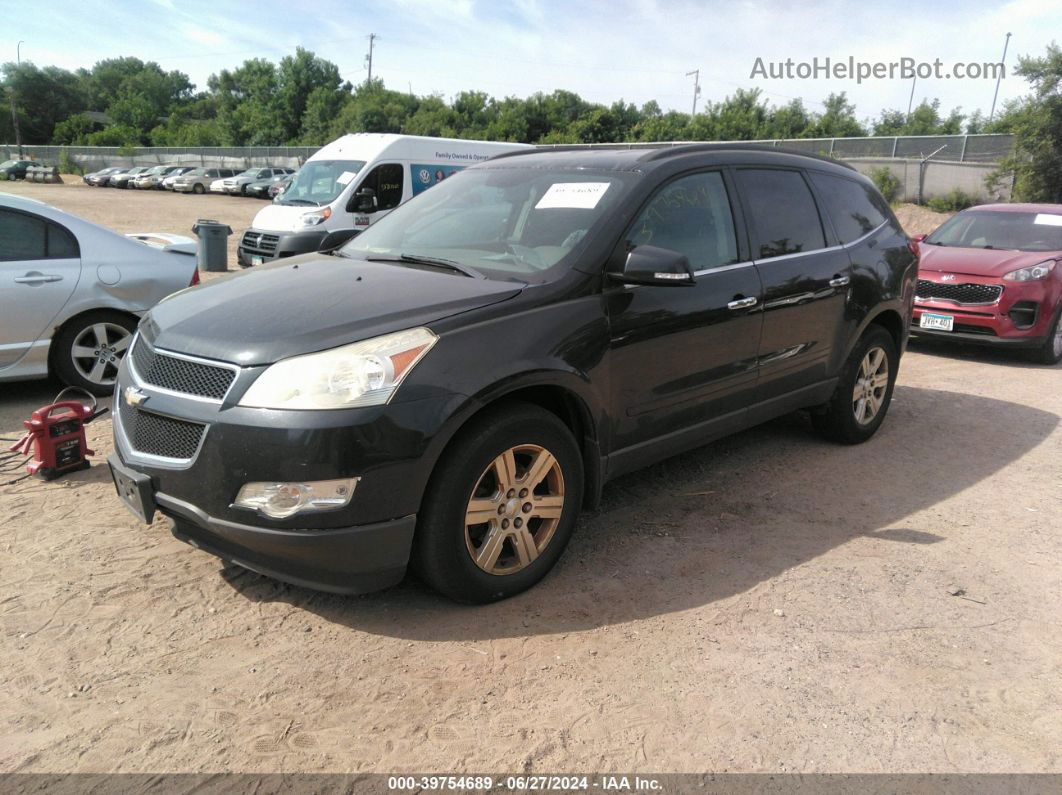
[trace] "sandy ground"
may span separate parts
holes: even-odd
[[[0,771],[419,771],[635,771],[1062,772],[1062,572],[1062,495],[1062,370],[968,349],[919,346],[905,357],[890,416],[877,437],[861,447],[839,447],[816,439],[802,416],[787,417],[610,483],[599,511],[584,514],[571,545],[553,574],[534,590],[503,603],[473,609],[445,602],[414,581],[365,597],[335,597],[277,583],[220,562],[172,539],[164,519],[144,528],[119,505],[102,460],[111,447],[109,421],[90,427],[97,465],[52,483],[29,480],[0,489],[0,721]],[[145,208],[126,228],[141,228],[184,205],[193,221],[203,205],[252,213],[257,203],[163,195],[128,198],[70,188],[70,208]],[[2,386],[0,432],[32,399],[32,389]]]

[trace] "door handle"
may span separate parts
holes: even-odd
[[[23,276],[14,278],[14,283],[27,284],[34,284],[54,282],[62,280],[63,276],[52,274],[27,274]]]
[[[829,281],[829,285],[836,288],[846,286],[850,283],[850,278],[847,276],[838,276],[833,278]]]
[[[736,298],[727,304],[727,308],[730,310],[734,310],[750,308],[756,305],[759,300],[755,297],[750,297],[746,298]]]

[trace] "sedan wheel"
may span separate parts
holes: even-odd
[[[853,410],[856,422],[862,425],[868,425],[875,419],[884,404],[886,391],[889,385],[889,362],[885,351],[879,347],[874,347],[866,353],[862,360],[853,393]]]
[[[560,521],[564,505],[564,478],[555,456],[539,445],[522,445],[509,449],[497,457],[480,477],[465,512],[465,539],[467,550],[478,567],[491,575],[508,575],[524,569],[539,557],[553,538]]]
[[[113,391],[119,365],[127,352],[136,326],[136,319],[114,312],[100,312],[86,315],[67,327],[56,337],[53,361],[57,373],[63,381],[70,385],[81,387],[97,395],[106,395]]]

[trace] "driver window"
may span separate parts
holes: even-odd
[[[714,268],[736,263],[738,256],[734,223],[725,185],[721,173],[713,171],[686,176],[671,182],[652,199],[635,222],[627,238],[628,248],[646,245],[678,251],[685,255],[695,271]]]
[[[377,211],[392,209],[400,204],[402,198],[404,174],[402,164],[390,163],[378,166],[367,175],[358,188],[370,188],[374,191],[377,199]]]

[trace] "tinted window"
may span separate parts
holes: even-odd
[[[832,220],[840,242],[844,244],[857,239],[880,226],[887,219],[876,202],[876,195],[872,188],[851,180],[833,176],[813,173],[810,177],[820,195],[826,211]]]
[[[0,209],[0,260],[24,260],[43,259],[46,255],[46,225],[42,219],[10,210]]]
[[[760,259],[815,250],[826,246],[820,218],[810,190],[800,172],[770,169],[740,169],[736,174],[739,187],[749,207],[753,237],[753,257]]]
[[[399,164],[383,164],[374,169],[365,179],[359,187],[372,189],[376,192],[378,210],[388,210],[398,206],[401,202],[403,186],[403,166]]]
[[[627,239],[628,246],[648,245],[679,251],[687,256],[695,271],[734,263],[738,260],[734,223],[725,185],[720,172],[708,172],[683,177],[669,184],[653,197],[632,227]]]
[[[54,223],[48,223],[48,232],[47,253],[50,258],[75,258],[79,256],[79,248],[76,240],[70,232]]]

